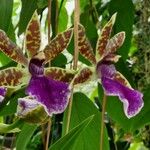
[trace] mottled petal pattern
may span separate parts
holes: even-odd
[[[67,48],[68,45],[71,39],[73,31],[73,29],[69,29],[65,31],[64,32],[57,35],[50,43],[50,44],[45,47],[43,51],[45,54],[46,60],[45,62],[51,61],[53,59],[59,54],[66,48]]]
[[[93,64],[96,64],[96,61],[95,56],[93,52],[93,49],[90,43],[85,34],[85,30],[83,26],[80,24],[78,26],[78,47],[79,51],[81,54],[82,55],[87,59]]]
[[[107,96],[108,95],[118,96],[119,98],[123,103],[125,115],[129,118],[133,117],[133,116],[137,115],[142,108],[144,104],[142,99],[143,95],[143,94],[138,91],[131,89],[127,87],[126,87],[118,82],[106,77],[102,77],[101,79],[102,85]]]
[[[88,81],[92,78],[93,72],[92,68],[90,68],[86,67],[86,68],[81,69],[79,72],[74,78],[73,84],[76,85],[76,84],[80,84],[84,83]]]
[[[0,104],[2,102],[6,94],[7,90],[6,88],[2,87],[0,87]]]
[[[105,56],[111,53],[117,52],[115,51],[120,48],[122,45],[124,41],[125,37],[125,32],[120,32],[118,33],[111,38],[108,42],[106,48],[106,52]]]
[[[40,25],[37,12],[35,12],[32,17],[27,27],[25,39],[26,50],[27,50],[29,58],[30,58],[36,54],[40,47],[41,41],[40,26]]]
[[[0,30],[0,50],[9,57],[13,60],[17,62],[22,64],[22,65],[26,66],[28,65],[28,61],[27,59],[23,54],[21,49],[9,39],[4,31]]]
[[[96,60],[99,61],[105,56],[106,50],[106,46],[109,40],[111,34],[112,28],[115,22],[116,16],[116,12],[111,18],[107,24],[106,24],[102,30],[98,40],[97,42],[96,51]]]
[[[47,78],[51,78],[51,79],[60,81],[70,83],[74,77],[76,73],[77,72],[73,70],[69,70],[56,67],[48,67],[50,68],[45,68],[45,76],[49,77]]]
[[[19,86],[21,86],[27,84],[30,78],[30,74],[27,71],[27,70],[15,67],[10,67],[12,68],[5,69],[0,71],[0,86],[8,87],[11,88],[15,88]]]
[[[26,93],[29,95],[36,97],[37,101],[43,105],[47,113],[51,116],[52,114],[56,114],[61,113],[64,111],[67,106],[69,100],[70,94],[69,84],[51,79],[44,76],[40,76],[42,77],[32,77],[27,88]]]

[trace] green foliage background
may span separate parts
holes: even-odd
[[[123,150],[138,150],[138,147],[146,147],[150,148],[150,139],[148,142],[149,135],[146,134],[149,132],[145,126],[149,128],[150,120],[149,114],[150,112],[150,89],[149,84],[144,83],[145,87],[144,88],[137,86],[141,76],[137,77],[135,72],[136,66],[129,64],[127,60],[133,61],[135,57],[138,57],[134,51],[140,51],[136,42],[136,36],[133,34],[137,25],[137,20],[140,20],[140,14],[138,15],[137,5],[141,3],[135,3],[131,0],[112,0],[108,1],[94,0],[80,0],[80,22],[85,27],[87,36],[90,41],[93,48],[95,48],[98,35],[97,31],[103,27],[113,13],[117,12],[117,18],[112,35],[121,31],[126,31],[126,39],[124,45],[117,52],[122,56],[121,60],[117,63],[117,68],[129,81],[133,87],[141,89],[144,94],[144,107],[140,113],[135,117],[131,119],[127,119],[123,111],[122,104],[117,97],[109,97],[107,103],[107,113],[106,118],[107,122],[105,127],[104,144],[105,150],[111,150],[117,148]],[[64,134],[67,119],[66,118],[67,111],[60,115],[53,116],[52,121],[52,127],[49,147],[52,150],[59,150],[57,149],[66,150],[95,150],[99,149],[100,133],[100,128],[101,104],[103,93],[101,85],[96,86],[93,82],[94,90],[91,86],[91,93],[87,94],[88,89],[85,88],[82,94],[78,88],[76,93],[74,93],[73,100],[73,106],[71,116],[70,129],[67,135]],[[0,29],[5,31],[12,41],[22,45],[20,38],[24,38],[24,33],[34,11],[37,10],[41,20],[42,32],[42,36],[47,35],[47,20],[46,20],[48,0],[0,0]],[[41,128],[36,125],[32,125],[22,122],[20,129],[22,131],[14,135],[10,134],[1,134],[3,138],[1,141],[1,146],[10,146],[6,143],[5,145],[6,138],[16,136],[16,141],[13,141],[12,147],[16,147],[19,150],[27,150],[42,149]],[[69,15],[65,5],[70,4],[69,9],[73,9],[72,4],[73,0],[53,0],[52,5],[51,16],[52,38],[56,36],[60,32],[64,31],[68,27],[73,26],[73,13]],[[6,99],[8,105],[4,104],[0,105],[0,116],[3,123],[10,123],[14,122],[17,103],[17,99],[24,96],[24,89],[20,89],[16,91],[11,91]],[[59,55],[56,59],[52,61],[52,66],[57,66],[65,68],[67,66],[72,62],[72,56],[74,49],[73,38],[66,52]],[[12,66],[16,66],[16,63],[12,62],[9,58],[0,52],[0,59],[1,69],[2,69]],[[78,57],[81,64],[92,65],[81,56]],[[134,146],[135,148],[130,147],[131,142]],[[129,136],[127,140],[127,135]]]

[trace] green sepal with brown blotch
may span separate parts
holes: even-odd
[[[96,64],[96,61],[92,46],[91,45],[89,41],[86,36],[84,27],[80,24],[78,26],[78,47],[79,51],[81,54],[82,55],[89,61],[93,64]]]
[[[96,49],[96,60],[99,61],[105,56],[106,50],[105,52],[107,44],[109,40],[111,34],[112,28],[115,22],[116,18],[116,15],[118,14],[115,13],[103,28],[97,42]]]
[[[123,32],[120,32],[114,35],[108,42],[106,48],[106,55],[111,53],[111,54],[116,52],[116,50],[120,48],[124,42],[125,38],[125,32],[121,31]]]
[[[96,78],[93,76],[95,76],[95,72],[94,74],[95,71],[95,68],[93,67],[85,67],[81,69],[80,69],[76,75],[75,76],[73,80],[73,83],[74,85],[83,84]]]
[[[11,67],[0,71],[0,86],[6,87],[9,88],[17,88],[22,86],[28,84],[30,77],[30,75],[27,70],[22,68],[16,67]]]
[[[73,29],[71,28],[63,32],[58,34],[52,41],[51,39],[51,42],[45,47],[43,51],[45,55],[46,58],[45,63],[46,63],[52,60],[57,56],[65,49],[66,49],[69,44],[72,37],[73,31]]]
[[[73,85],[82,84],[92,79],[94,72],[94,68],[92,67],[85,67],[77,71],[72,70],[68,69],[64,69],[56,67],[50,67],[45,69],[45,73],[44,74],[49,78],[60,81],[65,82],[66,82]]]
[[[64,69],[57,67],[48,67],[50,68],[45,68],[45,73],[44,74],[48,77],[53,79],[56,80],[64,82],[66,82],[70,83],[73,79],[77,73],[77,71],[72,70],[68,69]]]
[[[28,64],[28,61],[26,57],[24,55],[22,51],[16,44],[11,41],[3,30],[0,30],[0,50],[10,58],[14,61],[18,63],[20,63],[25,66],[29,65]]]
[[[25,43],[25,47],[29,58],[31,58],[37,53],[40,48],[41,42],[40,24],[37,12],[35,11],[28,25],[26,30]]]

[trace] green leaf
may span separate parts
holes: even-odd
[[[25,95],[24,89],[25,91],[24,87],[23,89],[21,89],[12,94],[11,96],[6,98],[4,101],[5,102],[1,104],[0,107],[0,116],[5,116],[13,114],[16,112],[18,102],[18,98],[26,96]],[[5,104],[9,101],[8,105]]]
[[[70,124],[70,129],[71,129],[76,126],[82,121],[89,117],[89,116],[94,115],[94,119],[90,122],[89,126],[84,130],[78,138],[74,146],[71,150],[77,150],[75,149],[86,150],[95,150],[99,149],[100,143],[100,130],[101,120],[100,122],[101,115],[97,108],[91,100],[85,95],[81,93],[75,93],[73,97],[73,101],[71,117]],[[109,150],[109,147],[108,136],[105,128],[104,137],[104,148],[105,150]],[[65,114],[63,123],[63,136],[65,132],[65,131],[67,116],[66,117],[67,113],[66,111]]]
[[[34,12],[37,8],[37,1],[35,0],[21,0],[22,2],[22,6],[19,22],[19,33],[18,33],[19,35],[23,33],[25,31],[29,21],[30,21],[31,18]]]
[[[62,32],[62,31],[66,30],[68,22],[68,16],[67,11],[65,7],[62,7],[58,18],[58,32]]]
[[[6,124],[0,123],[0,133],[13,133],[22,131],[18,128],[23,124],[22,120],[19,119],[17,120],[11,124]]]
[[[117,16],[115,25],[113,29],[114,33],[115,34],[121,31],[125,31],[126,33],[126,37],[125,41],[123,45],[119,50],[119,52],[125,61],[126,59],[127,58],[131,43],[132,33],[132,28],[134,21],[134,6],[132,0],[111,0],[109,5],[109,9],[108,9],[110,13],[110,15],[115,14],[113,13],[117,12]]]
[[[13,0],[0,0],[0,29],[4,30],[6,33],[8,30],[9,26],[11,22],[11,19],[13,7]]]
[[[19,150],[26,150],[26,147],[32,136],[37,127],[36,125],[32,125],[28,124],[25,123],[23,126],[21,131],[17,137],[16,145],[16,149]]]
[[[38,8],[42,9],[48,5],[48,1],[46,0],[37,0],[37,4]]]
[[[107,97],[107,106],[106,111],[107,109],[108,114],[110,117],[112,119],[122,127],[125,131],[132,132],[136,130],[145,125],[150,123],[149,113],[150,109],[149,107],[150,105],[150,100],[149,102],[150,96],[150,87],[145,91],[144,96],[144,106],[141,111],[138,115],[130,119],[127,118],[124,113],[123,109],[123,105],[121,101],[116,97],[110,97],[112,96]],[[99,85],[98,89],[99,91],[99,99],[102,99],[103,93],[102,87]]]
[[[0,29],[4,30],[8,35],[9,37],[13,37],[11,36],[12,34],[12,32],[10,36],[10,28],[12,24],[11,19],[13,7],[13,0],[0,0],[0,15],[1,13],[0,18]],[[0,66],[2,66],[8,64],[11,60],[5,55],[1,52],[0,53]]]
[[[66,57],[62,54],[59,54],[56,58],[51,61],[51,65],[57,67],[55,66],[59,67],[62,67],[66,65],[67,61]]]
[[[72,150],[74,144],[79,137],[82,132],[87,128],[89,124],[92,120],[93,119],[93,115],[83,121],[71,130],[70,131],[67,135],[64,136],[55,143],[48,149],[53,150],[61,150],[59,149],[64,150]]]

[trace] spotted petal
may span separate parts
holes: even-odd
[[[32,77],[27,88],[26,93],[31,96],[34,96],[37,100],[37,101],[43,105],[47,113],[51,116],[52,114],[56,114],[61,113],[64,111],[67,106],[69,100],[70,94],[69,84],[65,83],[66,82],[56,81],[55,80],[45,77],[46,76],[34,77],[36,76]]]
[[[0,104],[2,102],[6,94],[7,90],[6,88],[2,87],[0,87]]]
[[[27,27],[26,34],[26,38],[25,42],[26,40],[25,46],[26,44],[26,49],[28,53],[29,58],[30,58],[36,54],[40,47],[41,41],[40,27],[40,23],[39,21],[37,12],[35,12],[32,17]]]
[[[124,41],[125,37],[125,32],[120,32],[118,33],[111,38],[108,42],[106,48],[106,55],[112,53],[116,52],[117,49],[121,47]]]
[[[93,75],[93,68],[88,67],[84,67],[86,68],[81,68],[83,69],[79,70],[78,74],[74,77],[74,85],[79,84],[85,83],[86,82],[92,79]]]
[[[47,62],[52,60],[53,59],[59,54],[66,48],[67,48],[68,45],[71,39],[73,31],[73,29],[69,29],[64,32],[57,35],[50,43],[50,44],[45,47],[43,51],[45,53],[46,61]]]
[[[112,79],[106,77],[102,77],[101,79],[102,85],[106,94],[107,95],[118,96],[119,98],[123,103],[124,110],[125,114],[128,118],[130,118],[138,114],[139,112],[142,108],[144,104],[142,99],[143,95],[143,94],[136,90],[131,89]]]
[[[83,26],[80,24],[78,26],[78,45],[79,51],[81,54],[82,55],[87,59],[93,64],[96,64],[96,61],[95,56],[93,52],[93,49],[90,43],[85,34],[85,30]]]
[[[113,25],[114,25],[116,17],[116,13],[115,13],[104,27],[102,30],[97,42],[96,51],[96,60],[98,61],[102,59],[103,59],[103,56],[104,58],[106,51],[105,53],[107,43],[108,43],[111,33]]]
[[[45,71],[45,75],[49,78],[60,81],[70,83],[74,77],[76,73],[74,70],[69,70],[56,67],[48,67],[50,68],[46,68]]]
[[[28,61],[27,59],[23,54],[21,49],[14,43],[9,39],[4,31],[0,30],[0,50],[9,57],[13,60],[17,62],[22,64],[22,65],[26,66],[28,65]]]
[[[12,88],[16,88],[16,87],[24,85],[28,83],[30,75],[28,73],[25,69],[23,69],[15,67],[10,67],[12,68],[8,68],[0,71],[0,86],[2,86]]]

